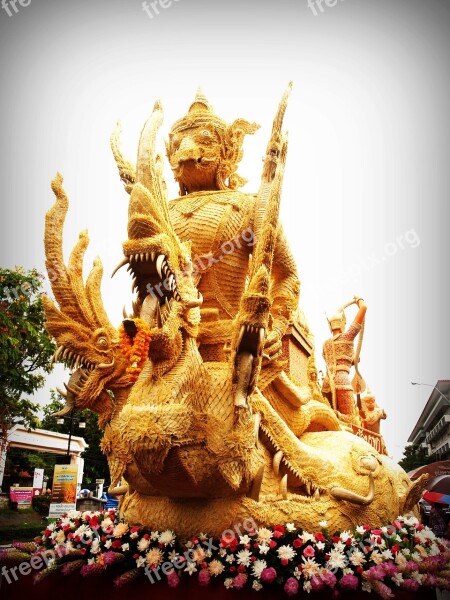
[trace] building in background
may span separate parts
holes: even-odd
[[[432,389],[431,394],[413,430],[407,441],[414,446],[426,449],[428,455],[434,461],[438,461],[450,459],[450,380],[439,380],[435,386],[430,386]]]

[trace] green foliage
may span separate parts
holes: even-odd
[[[35,511],[44,516],[47,516],[49,512],[49,508],[51,499],[51,496],[47,494],[42,494],[44,495],[33,496],[32,501],[32,506]]]
[[[84,459],[84,468],[83,485],[89,485],[93,490],[96,479],[105,479],[106,484],[109,480],[109,470],[106,457],[100,450],[100,443],[103,434],[98,426],[97,415],[88,409],[74,413],[73,435],[80,436],[84,438],[88,445],[88,447],[81,457]],[[42,428],[48,430],[68,434],[70,430],[70,414],[64,418],[64,424],[58,425],[55,417],[50,416],[64,407],[64,400],[60,394],[52,390],[50,403],[43,408],[44,417],[41,423]],[[78,427],[78,422],[86,422],[86,428],[82,429]]]
[[[15,270],[0,269],[0,370],[2,381],[0,388],[0,427],[3,434],[15,417],[20,417],[29,427],[36,427],[38,421],[36,415],[37,405],[22,395],[29,396],[44,385],[44,373],[48,373],[51,369],[49,362],[55,347],[44,327],[45,317],[41,298],[42,276],[35,270],[26,271],[18,266]]]
[[[398,464],[407,472],[422,466],[429,464],[433,462],[433,458],[428,456],[426,450],[418,446],[409,445],[405,447],[402,460]]]

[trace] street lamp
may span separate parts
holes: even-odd
[[[411,385],[417,385],[428,386],[434,388],[446,402],[450,404],[450,400],[445,396],[440,391],[437,387],[431,384],[425,383],[415,382],[411,382]]]
[[[68,446],[66,455],[68,462],[70,459],[70,445],[74,427],[74,423],[77,422],[80,429],[86,429],[86,423],[79,419],[74,419],[75,410],[72,410],[69,417],[70,421],[69,437],[68,442]],[[56,420],[57,424],[64,424],[65,419],[61,417]]]

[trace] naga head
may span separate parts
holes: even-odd
[[[176,180],[180,186],[180,196],[196,191],[237,189],[246,183],[236,172],[243,155],[242,147],[245,134],[252,134],[260,127],[243,119],[237,119],[230,125],[215,114],[211,105],[199,89],[194,100],[185,116],[174,123],[169,134],[169,140],[166,144],[167,154]]]
[[[200,318],[200,306],[203,300],[196,287],[189,243],[180,241],[172,225],[168,208],[166,189],[162,174],[162,160],[160,155],[155,155],[155,140],[157,131],[162,122],[162,108],[157,100],[152,114],[144,126],[140,139],[135,179],[130,193],[128,224],[128,238],[123,245],[124,258],[114,272],[126,264],[133,277],[132,292],[137,294],[133,304],[135,317],[140,317],[151,329],[150,359],[156,368],[155,374],[160,375],[174,364],[182,347],[182,331],[193,337],[197,335]]]
[[[46,266],[51,282],[52,289],[59,308],[47,296],[43,296],[47,330],[56,340],[58,347],[52,360],[66,363],[77,375],[75,389],[68,388],[71,393],[71,399],[67,407],[63,410],[64,414],[75,407],[74,393],[76,396],[76,405],[80,408],[89,408],[105,387],[112,386],[122,387],[130,384],[126,372],[127,364],[119,346],[119,340],[117,332],[108,319],[101,299],[100,286],[103,270],[101,260],[96,258],[92,269],[85,284],[83,278],[83,258],[89,242],[86,231],[81,233],[78,241],[71,254],[67,268],[64,262],[62,248],[63,225],[68,208],[68,199],[62,187],[62,177],[58,174],[52,182],[52,188],[56,197],[56,202],[46,215],[45,238]]]

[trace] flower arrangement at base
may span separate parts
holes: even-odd
[[[394,597],[395,590],[417,591],[421,586],[450,590],[450,542],[436,536],[413,516],[400,516],[391,524],[378,528],[372,528],[366,524],[359,526],[353,531],[329,532],[325,521],[319,522],[317,531],[309,532],[289,523],[269,529],[263,527],[233,534],[228,530],[218,541],[202,533],[181,544],[173,531],[149,531],[144,528],[130,526],[121,520],[115,510],[101,512],[71,512],[48,526],[34,544],[14,543],[12,549],[0,551],[1,562],[12,563],[38,555],[45,557],[46,568],[35,575],[36,582],[57,571],[67,574],[78,572],[85,577],[109,571],[115,585],[122,586],[145,574],[151,582],[176,587],[184,577],[196,578],[199,586],[209,586],[213,580],[221,580],[226,588],[260,590],[267,586],[282,586],[287,596],[294,596],[301,592],[316,592],[331,588],[335,596],[356,590],[374,592],[385,599]]]

